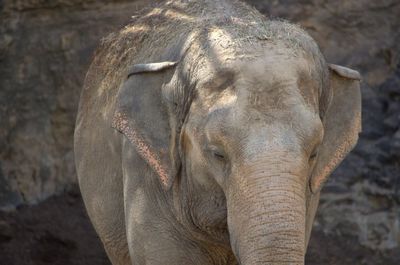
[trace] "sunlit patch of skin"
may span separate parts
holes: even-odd
[[[133,34],[137,33],[144,32],[151,30],[151,28],[147,25],[139,25],[141,24],[133,26],[128,26],[124,28],[121,32],[123,34]]]
[[[221,94],[221,95],[214,104],[209,110],[209,113],[213,112],[219,109],[232,107],[234,105],[237,103],[237,95],[232,91],[228,90],[224,90]]]
[[[218,61],[219,60],[224,61],[230,59],[235,59],[235,45],[234,47],[235,42],[228,33],[224,31],[225,30],[218,28],[214,28],[216,29],[211,29],[211,30],[208,35],[209,42],[212,50],[211,50],[216,56]]]
[[[164,9],[155,7],[155,8],[152,9],[151,12],[150,12],[143,17],[149,17],[157,15],[160,15]]]
[[[195,18],[186,14],[179,12],[176,10],[175,10],[170,9],[165,12],[165,16],[169,18],[182,20],[182,22],[194,22],[195,20]]]

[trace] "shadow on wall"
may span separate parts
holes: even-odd
[[[73,161],[72,140],[75,117],[81,86],[94,50],[101,37],[129,22],[131,16],[149,1],[107,0],[98,1],[90,0],[57,1],[31,0],[5,0],[0,5],[0,127],[0,208],[9,209],[24,203],[34,203],[69,188],[76,180]],[[280,0],[274,1],[246,0],[263,13],[272,17],[281,17],[300,24],[316,39],[328,61],[360,70],[364,79],[362,84],[363,98],[363,130],[358,146],[333,175],[323,191],[319,210],[315,226],[329,233],[356,236],[361,243],[372,248],[386,249],[399,247],[400,241],[400,114],[400,17],[400,2],[396,0],[376,1]]]

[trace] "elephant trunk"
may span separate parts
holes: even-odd
[[[305,230],[306,202],[305,198],[306,182],[306,177],[289,170],[282,172],[281,166],[275,163],[275,169],[271,167],[271,162],[266,163],[261,161],[252,165],[245,170],[241,170],[240,175],[233,178],[229,197],[227,201],[228,213],[228,223],[232,247],[240,265],[265,264],[304,264],[306,241]]]

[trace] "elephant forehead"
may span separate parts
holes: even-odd
[[[246,99],[247,106],[267,114],[279,110],[283,110],[287,111],[295,107],[295,109],[299,107],[305,107],[314,112],[318,111],[318,104],[319,92],[318,87],[312,80],[312,70],[307,61],[303,58],[274,55],[271,55],[242,65],[239,72],[240,76],[237,80],[237,88],[241,98]]]
[[[307,125],[307,121],[318,113],[318,86],[311,83],[312,75],[312,68],[304,57],[287,54],[285,48],[265,54],[257,59],[237,60],[228,64],[220,64],[215,68],[211,68],[208,73],[199,85],[198,94],[200,99],[194,104],[203,114],[207,115],[208,122],[214,124],[212,127],[228,126],[232,127],[253,126],[259,122],[263,124],[273,123],[278,120],[292,124],[296,127],[299,123]]]

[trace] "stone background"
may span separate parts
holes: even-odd
[[[36,203],[56,194],[70,189],[76,182],[72,149],[74,122],[81,86],[93,52],[100,39],[110,32],[123,26],[137,10],[153,1],[103,0],[4,0],[0,2],[0,209],[13,210],[19,205]],[[359,70],[363,77],[363,130],[358,146],[332,176],[323,191],[315,227],[327,234],[350,236],[357,239],[362,245],[379,250],[400,248],[400,32],[400,0],[339,0],[335,1],[321,0],[246,0],[263,13],[274,18],[284,18],[300,24],[316,39],[329,62],[344,65]]]

